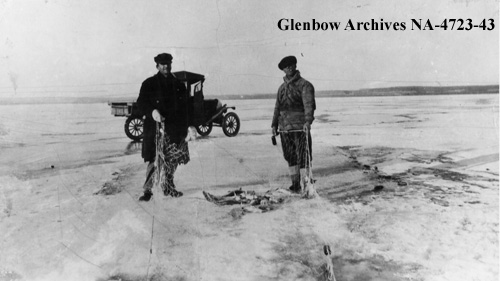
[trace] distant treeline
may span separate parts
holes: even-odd
[[[385,88],[367,89],[362,89],[348,93],[347,95],[360,96],[372,96],[387,95],[391,96],[396,95],[400,96],[409,95],[447,95],[470,94],[499,94],[499,85],[485,85],[483,86],[452,86],[444,87],[418,86],[396,87]]]
[[[484,86],[456,86],[442,87],[414,86],[398,87],[351,90],[316,91],[316,97],[351,97],[374,96],[404,96],[427,95],[452,95],[475,94],[499,94],[499,85],[486,85]],[[110,98],[105,96],[101,97],[30,97],[8,98],[0,98],[0,105],[5,104],[34,104],[43,103],[47,104],[52,103],[94,103],[117,102],[131,102],[136,100],[137,96],[123,95],[122,97],[116,96]],[[205,99],[237,100],[242,99],[272,99],[276,98],[276,93],[267,94],[231,95],[217,95],[209,93],[205,95]]]
[[[316,97],[345,97],[378,96],[403,96],[426,95],[450,95],[473,94],[499,94],[499,85],[486,85],[484,86],[454,86],[442,87],[420,86],[411,86],[397,87],[351,90],[316,91]],[[225,99],[271,99],[276,97],[275,93],[271,94],[257,94],[241,96],[242,95],[234,95],[224,96]]]

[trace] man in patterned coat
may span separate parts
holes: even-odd
[[[314,88],[310,82],[301,77],[299,70],[297,70],[297,59],[293,56],[287,56],[280,61],[278,65],[279,69],[285,73],[284,82],[278,89],[272,122],[272,132],[273,136],[280,134],[284,158],[288,162],[292,183],[289,189],[293,192],[299,193],[301,190],[300,180],[301,174],[306,175],[310,166],[312,159],[312,148],[310,131],[311,125],[314,120],[314,112],[316,108]]]
[[[172,58],[171,54],[163,53],[154,58],[159,73],[145,80],[142,84],[137,102],[138,107],[141,113],[145,115],[144,126],[144,136],[142,148],[142,156],[144,161],[148,163],[146,180],[143,187],[145,193],[138,199],[141,201],[149,201],[152,195],[153,178],[155,171],[155,160],[166,175],[166,180],[161,186],[165,196],[179,197],[184,194],[176,189],[174,183],[174,174],[176,169],[179,164],[186,164],[190,161],[188,145],[185,139],[188,132],[189,117],[188,110],[189,95],[184,84],[175,77],[171,72]],[[162,157],[156,160],[157,154],[157,124],[161,124],[163,128],[165,138],[159,147],[163,147]]]

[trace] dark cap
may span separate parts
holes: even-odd
[[[173,58],[171,54],[166,53],[162,53],[162,54],[157,55],[154,59],[155,62],[159,64],[164,64],[171,63]]]
[[[297,60],[295,56],[286,56],[288,57],[284,57],[279,63],[278,66],[280,70],[282,70],[287,67],[293,65],[295,65],[297,62]]]

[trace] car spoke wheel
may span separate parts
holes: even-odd
[[[197,126],[196,129],[196,130],[200,136],[207,136],[211,133],[213,125],[212,123],[208,123],[210,124],[205,124]]]
[[[141,140],[143,137],[144,127],[144,123],[142,117],[135,116],[131,116],[127,118],[127,119],[124,127],[126,135],[131,139],[135,141]]]
[[[237,114],[233,112],[229,112],[224,116],[222,126],[223,131],[225,135],[229,137],[233,137],[237,135],[239,131],[240,127],[240,122],[239,118]]]

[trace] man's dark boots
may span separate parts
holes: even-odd
[[[164,195],[166,196],[179,197],[183,196],[183,193],[179,191],[176,190],[175,185],[173,180],[173,176],[171,177],[167,176],[167,183],[164,189]]]
[[[146,201],[146,202],[150,200],[153,194],[151,191],[152,190],[145,190],[143,195],[139,198],[139,201]]]
[[[289,188],[289,190],[295,193],[299,193],[301,192],[300,179],[300,174],[293,174],[295,175],[291,175],[292,184]]]

